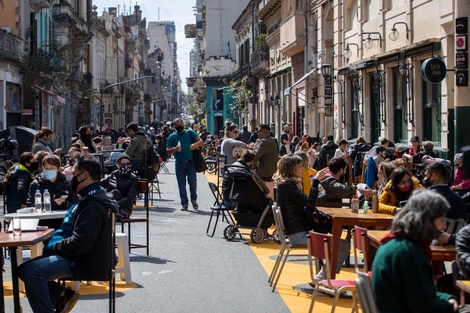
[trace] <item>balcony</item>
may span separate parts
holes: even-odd
[[[240,80],[248,76],[249,72],[249,64],[247,63],[243,63],[245,64],[241,64],[239,68],[234,72],[232,76],[234,80]]]
[[[252,69],[251,72],[252,75],[260,78],[265,76],[269,74],[269,48],[266,44],[262,47],[257,47],[254,51],[251,58]]]
[[[294,13],[281,25],[280,30],[281,53],[282,53],[290,57],[296,54],[304,49],[306,40],[305,32],[304,19],[304,15],[301,13]]]
[[[185,38],[196,38],[196,24],[186,24],[184,28],[185,28]]]
[[[6,58],[15,61],[21,61],[22,53],[22,41],[18,38],[12,34],[0,31],[0,59]]]

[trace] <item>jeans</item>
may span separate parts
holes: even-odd
[[[336,273],[339,273],[346,258],[349,257],[350,251],[350,243],[344,239],[340,239],[339,243],[338,258],[337,264]],[[300,232],[288,236],[289,241],[291,245],[296,246],[307,246],[307,232]]]
[[[194,162],[189,162],[185,163],[176,161],[175,164],[175,173],[176,175],[181,203],[184,206],[188,205],[189,200],[188,200],[186,188],[186,176],[189,186],[191,199],[191,203],[196,203],[197,197],[197,183],[196,172]]]
[[[68,260],[61,256],[55,255],[45,257],[39,257],[24,263],[19,266],[19,277],[24,281],[27,297],[33,312],[43,312],[45,313],[54,312],[54,305],[50,299],[50,292],[48,286],[48,282],[53,280],[72,276],[71,264]]]

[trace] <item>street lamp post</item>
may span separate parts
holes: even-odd
[[[103,115],[104,107],[103,98],[103,94],[105,90],[112,87],[139,80],[146,78],[151,78],[154,76],[141,76],[141,77],[134,79],[124,81],[108,85],[103,88],[100,93],[100,105],[98,121],[99,120],[100,131],[104,130],[103,129],[103,120],[104,122]]]

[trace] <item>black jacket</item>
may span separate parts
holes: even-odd
[[[328,141],[323,147],[322,145],[319,156],[319,160],[318,169],[322,169],[328,166],[328,157],[330,159],[334,157],[335,152],[338,147],[338,145],[334,143],[334,141],[330,140],[332,141]]]
[[[456,242],[457,262],[462,273],[465,279],[470,279],[470,224],[461,229],[458,233],[456,238]]]
[[[6,204],[8,213],[14,213],[23,205],[27,205],[27,198],[30,185],[34,178],[29,171],[21,170],[17,166],[8,178],[8,183],[6,193]]]
[[[464,218],[465,214],[465,205],[464,201],[458,194],[451,190],[449,186],[444,184],[440,184],[438,185],[434,185],[429,187],[428,189],[433,191],[443,196],[449,202],[450,208],[446,216],[451,219],[457,219]]]
[[[109,198],[104,191],[87,195],[80,201],[73,215],[73,235],[59,241],[53,245],[50,254],[63,256],[71,261],[72,265],[73,278],[77,280],[107,280],[110,267],[110,255],[115,252],[111,244],[111,226],[110,211],[117,213],[118,209],[117,203],[114,200]]]
[[[342,208],[342,198],[350,198],[356,194],[356,188],[344,184],[339,181],[334,177],[328,176],[322,180],[321,184],[326,193],[318,198],[318,206],[325,207],[333,207]]]
[[[38,189],[43,193],[47,188],[51,196],[51,206],[52,210],[67,210],[74,203],[78,202],[78,198],[76,193],[72,191],[70,182],[66,178],[64,174],[60,172],[57,177],[54,183],[44,177],[43,173],[39,173],[36,178],[31,184],[29,188],[29,192],[27,201],[27,205],[31,207],[35,205],[35,194]],[[64,204],[60,205],[60,206],[55,203],[54,199],[61,198],[59,197],[63,195],[69,195]]]
[[[316,201],[318,194],[318,189],[319,181],[315,179],[312,184],[309,196],[304,193],[297,186],[293,181],[287,181],[278,185],[277,188],[277,200],[282,212],[282,216],[284,221],[285,231],[288,236],[300,232],[307,231],[302,220],[301,208],[306,207],[312,210],[315,208]]]
[[[100,183],[103,188],[105,188],[106,192],[112,194],[112,198],[117,201],[119,206],[120,210],[119,214],[121,218],[126,218],[130,216],[132,212],[132,208],[136,200],[138,189],[138,178],[135,174],[131,173],[128,175],[121,175],[119,170],[115,170],[108,176],[102,179]]]

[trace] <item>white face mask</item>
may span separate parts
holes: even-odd
[[[43,173],[44,177],[49,180],[54,180],[57,176],[57,171],[55,170],[44,170]]]

